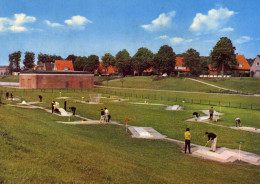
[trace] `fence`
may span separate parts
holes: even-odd
[[[15,92],[30,93],[34,92],[43,93],[56,93],[60,92],[65,93],[65,92],[70,93],[76,92],[87,93],[102,93],[102,94],[118,96],[127,98],[128,97],[150,100],[168,101],[169,102],[174,103],[172,102],[178,103],[193,104],[197,104],[213,106],[220,106],[225,107],[236,108],[254,110],[260,110],[260,103],[255,103],[255,104],[226,101],[216,101],[191,98],[182,98],[175,96],[176,97],[171,96],[152,94],[136,92],[137,93],[129,92],[124,92],[120,90],[112,90],[101,88],[92,88],[84,89],[86,88],[74,89],[66,88],[68,89],[29,89],[7,88],[2,88],[2,91],[5,92],[9,91],[10,92]]]

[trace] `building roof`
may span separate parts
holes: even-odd
[[[238,70],[250,70],[250,64],[249,66],[248,62],[244,56],[245,55],[238,55],[237,53],[236,57],[237,63],[238,61],[239,66],[235,66],[234,68]]]
[[[0,66],[0,68],[8,68],[8,66]]]
[[[85,71],[40,71],[34,70],[32,71],[24,71],[20,73],[23,74],[66,74],[70,75],[81,74],[93,74],[93,73]]]
[[[103,67],[103,63],[99,63],[99,65],[98,70],[100,74],[114,74],[119,71],[118,70],[115,66],[109,66],[107,69],[107,71],[105,71],[105,67]]]
[[[190,68],[188,67],[183,66],[183,61],[184,57],[176,57],[175,62],[176,60],[175,67],[186,67],[182,69],[183,68],[179,69],[174,69],[174,71],[177,71],[190,72]]]
[[[72,61],[66,60],[55,60],[55,69],[58,71],[62,71],[67,70],[74,71],[74,69]]]
[[[216,71],[217,69],[216,68],[212,68],[211,65],[208,65],[209,70],[212,71]]]
[[[149,68],[149,69],[142,71],[145,73],[149,73],[153,72],[152,68]]]

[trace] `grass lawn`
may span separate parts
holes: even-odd
[[[205,160],[189,156],[181,153],[182,147],[171,142],[132,139],[123,127],[112,125],[67,125],[55,123],[59,120],[67,120],[68,118],[55,116],[40,110],[23,109],[2,105],[0,113],[0,127],[1,135],[0,143],[1,147],[0,152],[1,165],[0,170],[0,182],[23,183],[147,183],[256,183],[260,181],[260,167],[241,163],[224,164]],[[150,126],[159,132],[175,139],[183,140],[183,133],[187,127],[191,128],[192,143],[199,144],[204,146],[206,142],[205,131],[214,132],[218,135],[218,147],[238,148],[237,140],[242,139],[246,142],[242,145],[242,150],[260,154],[260,134],[241,131],[199,123],[186,122],[185,120],[192,117],[192,112],[211,108],[208,104],[185,103],[185,110],[179,111],[166,111],[164,106],[134,105],[127,102],[113,102],[108,98],[100,99],[103,104],[95,105],[77,103],[73,100],[81,100],[82,96],[85,100],[89,100],[89,93],[101,93],[101,89],[92,89],[84,91],[75,90],[58,90],[42,92],[38,90],[19,90],[13,91],[15,97],[21,97],[27,101],[37,101],[39,94],[43,95],[43,103],[39,105],[50,109],[50,104],[52,100],[60,96],[72,97],[67,100],[67,106],[73,106],[77,107],[76,113],[92,119],[99,119],[100,107],[108,107],[112,116],[112,120],[123,123],[126,117],[131,120],[128,124],[139,126]],[[174,101],[176,94],[187,101],[191,99],[202,98],[206,101],[221,101],[236,103],[253,103],[259,105],[259,97],[246,96],[205,94],[201,97],[197,94],[187,94],[146,91],[134,91],[128,101],[137,102],[143,102],[147,100],[152,103],[160,103],[172,105],[177,104],[182,104],[182,100]],[[234,126],[236,117],[240,117],[244,126],[252,126],[260,129],[260,111],[226,107],[222,107],[223,121],[217,123],[228,126]],[[117,90],[117,95],[127,98],[131,91]],[[115,91],[107,90],[103,96],[115,95]],[[57,100],[62,108],[64,100]],[[140,98],[145,96],[150,94],[149,99]],[[6,103],[15,103],[3,100]],[[214,106],[217,111],[220,107]]]
[[[206,86],[202,84],[194,82],[188,79],[182,78],[167,78],[159,80],[152,80],[156,77],[152,76],[148,76],[140,77],[142,76],[138,77],[128,77],[124,78],[123,85],[123,87],[130,88],[137,88],[154,89],[171,90],[186,91],[190,91],[211,92],[217,92],[220,90],[213,87]],[[122,80],[113,80],[108,82],[108,86],[121,87],[122,85]],[[107,85],[107,82],[103,82],[103,85]]]
[[[19,76],[5,75],[0,75],[0,82],[19,82]]]
[[[218,86],[235,90],[249,93],[253,93],[260,94],[260,78],[253,78],[246,77],[242,78],[232,78],[225,80],[215,80],[199,79],[202,81],[210,83]]]
[[[159,80],[152,80],[156,77],[152,76],[144,76],[142,77],[126,77],[123,82],[123,87],[128,88],[134,88],[155,89],[174,90],[181,91],[185,91],[208,92],[222,92],[217,88],[209,86],[196,82],[190,80],[186,78],[166,78]],[[214,79],[198,79],[200,80],[221,87],[244,92],[245,93],[255,93],[260,94],[260,78],[252,78],[246,77],[244,78],[232,78],[224,80],[218,79],[220,80]],[[108,82],[108,86],[118,87],[122,87],[122,82],[119,80],[113,80]],[[103,81],[103,85],[107,86],[107,83]]]
[[[5,106],[1,106],[1,111],[0,115],[1,121],[0,125],[2,138],[0,140],[1,147],[0,154],[1,157],[0,178],[1,183],[111,183],[206,183],[210,182],[219,183],[256,183],[260,180],[259,171],[259,167],[249,165],[233,164],[224,164],[191,157],[180,152],[180,147],[175,144],[163,141],[155,141],[132,139],[128,133],[125,133],[124,127],[110,125],[90,126],[73,126],[55,123],[55,121],[63,118],[51,115],[43,111],[37,110],[26,110]]]

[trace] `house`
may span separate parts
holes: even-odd
[[[184,57],[176,57],[175,61],[176,63],[175,62],[175,67],[173,71],[176,72],[178,72],[178,77],[181,73],[188,74],[190,72],[190,68],[183,65],[183,61]]]
[[[56,71],[74,71],[74,69],[72,61],[68,60],[55,60],[55,62],[53,70]]]
[[[74,69],[72,61],[68,60],[55,60],[55,63],[40,63],[36,66],[35,66],[34,70],[39,71],[74,71]]]
[[[190,72],[190,68],[183,65],[183,61],[184,57],[176,57],[175,62],[175,68],[173,69],[173,73],[174,72],[178,73],[178,77],[180,73],[188,74]],[[153,72],[152,68],[148,69],[143,71],[144,75],[151,75]]]
[[[245,74],[243,73],[249,74],[250,72],[250,65],[249,65],[247,60],[246,59],[244,55],[240,55],[236,54],[236,59],[238,63],[238,65],[234,67],[234,71],[240,74]]]
[[[226,72],[228,71],[232,71],[237,75],[239,76],[244,74],[245,75],[249,75],[250,71],[250,66],[244,55],[240,55],[236,54],[236,57],[237,65],[231,68],[225,67],[224,70],[224,74],[228,73]],[[218,68],[214,68],[209,65],[208,67],[209,69],[209,75],[217,75],[221,74],[222,69],[220,65]]]
[[[260,55],[257,55],[251,67],[250,72],[253,72],[254,73],[253,77],[260,77]]]
[[[98,68],[96,72],[95,70],[95,74],[104,75],[114,75],[118,74],[118,69],[114,66],[109,66],[107,69],[104,67],[102,62],[100,62]]]
[[[0,66],[0,75],[5,75],[9,74],[9,71],[8,66]]]

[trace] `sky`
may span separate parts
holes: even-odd
[[[21,64],[23,60],[25,52],[34,52],[36,56],[36,62],[38,53],[54,55],[59,55],[65,58],[71,54],[79,56],[87,56],[94,54],[101,58],[105,53],[110,53],[115,56],[119,51],[126,49],[132,57],[140,47],[146,47],[154,53],[157,53],[162,44],[171,46],[176,54],[180,54],[191,48],[195,49],[199,52],[201,56],[208,56],[218,40],[222,37],[226,37],[230,38],[238,54],[243,54],[247,58],[254,58],[260,54],[260,16],[259,12],[260,0],[184,0],[68,0],[0,0],[0,65],[8,65],[10,61],[8,55],[16,51],[22,51]]]

